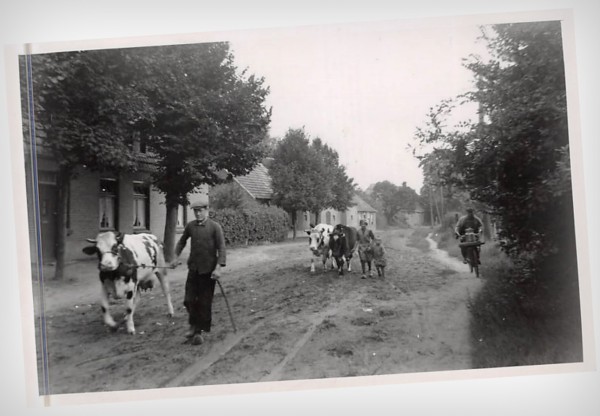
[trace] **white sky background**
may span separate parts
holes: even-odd
[[[399,185],[404,181],[418,193],[422,185],[422,172],[407,145],[414,142],[413,137],[418,126],[424,126],[428,109],[443,100],[465,92],[472,88],[472,75],[462,64],[462,59],[473,53],[481,53],[484,49],[482,41],[475,41],[480,33],[477,25],[458,26],[437,21],[435,25],[410,25],[400,22],[313,27],[263,32],[246,32],[230,41],[236,64],[241,68],[248,68],[249,73],[264,77],[271,91],[267,102],[272,108],[271,136],[282,138],[289,128],[303,128],[312,138],[319,137],[337,151],[348,173],[363,190],[377,181],[388,180]]]

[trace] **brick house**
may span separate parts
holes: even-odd
[[[140,168],[137,172],[122,172],[117,174],[110,172],[95,172],[81,166],[70,183],[67,207],[65,257],[66,261],[88,258],[81,250],[87,243],[85,238],[94,238],[98,232],[116,230],[127,233],[150,232],[163,239],[166,213],[163,194],[149,184],[150,174],[153,168],[152,156],[144,152],[139,152]],[[43,144],[43,133],[36,140],[36,159],[32,158],[31,146],[25,140],[25,165],[27,189],[30,250],[32,259],[36,259],[38,235],[36,233],[36,202],[34,198],[34,174],[36,174],[38,186],[39,240],[41,244],[43,261],[50,264],[55,258],[55,241],[57,230],[57,175],[58,167],[52,156]],[[193,212],[187,207],[180,207],[178,214],[177,233],[180,234],[188,220],[193,218]],[[200,189],[198,193],[205,193],[209,190],[205,187]]]

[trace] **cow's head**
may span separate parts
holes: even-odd
[[[123,240],[123,234],[118,232],[105,232],[97,235],[96,239],[86,239],[88,242],[93,244],[93,245],[85,247],[82,250],[85,254],[90,255],[97,254],[99,261],[99,269],[106,272],[115,271],[119,267],[121,256],[120,246]]]
[[[329,235],[331,240],[336,241],[341,237],[341,233],[336,229],[331,233]]]
[[[313,254],[318,255],[320,254],[323,247],[328,247],[329,241],[329,230],[321,226],[317,226],[306,232],[309,236],[309,247]]]

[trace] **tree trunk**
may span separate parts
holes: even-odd
[[[440,188],[440,192],[441,200],[440,202],[441,206],[441,214],[440,221],[443,222],[445,214],[444,203],[444,188],[442,185]]]
[[[486,240],[490,240],[492,235],[492,228],[490,219],[490,215],[486,212],[485,213],[484,211],[482,220],[483,224],[483,235]]]
[[[62,280],[64,277],[65,257],[66,247],[66,235],[67,237],[66,223],[68,204],[69,189],[71,177],[71,170],[64,168],[60,168],[57,177],[57,211],[56,238],[55,242],[56,252],[56,259],[54,280]]]
[[[434,226],[434,219],[433,206],[433,202],[431,189],[428,189],[429,193],[429,198],[430,216],[430,223],[432,229]]]
[[[296,230],[297,216],[297,212],[296,210],[292,210],[291,214],[292,226],[293,239],[295,240],[296,238]]]
[[[175,259],[175,253],[177,217],[179,205],[168,193],[165,197],[166,201],[166,217],[164,234],[163,238],[165,259],[168,263]]]
[[[438,220],[440,223],[441,225],[441,221],[442,219],[439,207],[435,193],[433,195],[433,199],[436,210]]]

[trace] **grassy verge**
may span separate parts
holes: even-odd
[[[429,244],[426,238],[429,234],[431,232],[430,228],[416,228],[410,235],[408,239],[407,246],[419,249],[423,252],[426,252],[430,250]]]
[[[577,362],[582,361],[581,325],[577,281],[576,277],[563,268],[549,268],[543,276],[527,277],[521,267],[512,263],[492,241],[483,246],[481,255],[484,286],[470,301],[472,358],[474,368],[485,368]],[[450,230],[438,231],[435,237],[440,248],[446,250],[451,256],[460,257],[460,250]]]

